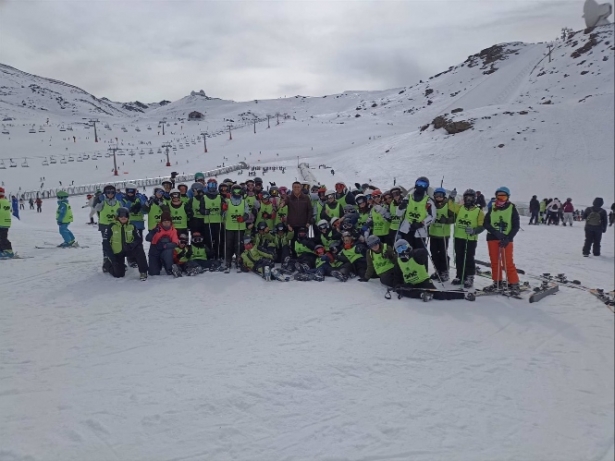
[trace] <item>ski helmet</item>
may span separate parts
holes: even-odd
[[[4,197],[5,195],[5,189],[2,187],[0,187],[0,197]]]
[[[261,194],[261,200],[269,200],[270,198],[270,194],[268,192],[264,191]]]
[[[435,189],[433,193],[434,197],[438,194],[443,195],[441,196],[446,197],[447,193],[445,189],[441,187],[439,187]]]
[[[205,187],[208,192],[216,192],[218,187],[218,183],[216,179],[214,178],[209,178],[206,183]]]
[[[344,214],[350,214],[355,212],[355,206],[350,204],[348,204],[343,207]]]
[[[60,190],[62,191],[58,191],[56,195],[58,197],[56,198],[63,199],[68,198],[69,195],[68,194],[66,191]]]
[[[476,192],[472,189],[467,189],[463,194],[463,199],[465,204],[470,205],[474,205],[476,202]]]
[[[252,244],[252,237],[249,235],[245,235],[243,238],[243,242],[244,246],[250,244]]]
[[[168,185],[172,187],[173,186],[173,182],[169,179],[166,179],[161,182],[161,186]]]
[[[391,187],[390,193],[392,196],[397,195],[401,195],[402,193],[402,191],[400,187],[393,187],[392,189]]]
[[[164,192],[165,191],[161,188],[157,186],[157,187],[154,188],[153,193],[155,195],[159,194],[163,194]]]
[[[401,260],[405,261],[409,260],[409,256],[412,249],[411,245],[405,240],[404,239],[400,239],[395,242],[394,247],[395,251],[399,256]]]
[[[317,223],[318,230],[319,229],[322,231],[324,231],[330,228],[330,223],[323,219]]]
[[[114,185],[109,184],[104,187],[103,192],[106,195],[110,193],[113,193],[115,196],[116,190],[116,189]]]
[[[325,196],[327,199],[331,197],[335,198],[336,194],[337,193],[333,190],[327,190],[326,189]]]
[[[311,186],[310,191],[310,192],[315,193],[317,193],[320,188],[321,187],[317,184],[315,184]]]
[[[345,184],[341,182],[339,182],[335,184],[335,189],[337,193],[344,194],[346,193],[347,189]]]
[[[280,195],[287,195],[288,191],[288,188],[284,186],[280,186],[282,187],[279,187],[279,191]]]
[[[381,241],[379,237],[375,235],[371,235],[367,238],[366,243],[369,248],[375,247],[374,246],[382,244],[381,243]]]
[[[231,187],[231,194],[236,197],[239,197],[243,195],[243,189],[240,185],[236,184]]]
[[[173,189],[169,192],[169,196],[172,198],[181,198],[181,194],[179,190],[177,189]]]
[[[196,172],[194,175],[194,178],[195,182],[203,181],[205,180],[205,176],[204,173],[200,172]]]
[[[178,185],[177,188],[183,194],[187,193],[188,189],[188,186],[186,184],[182,183]]]
[[[366,196],[367,195],[359,194],[355,197],[355,201],[357,205],[364,204],[362,203],[367,203],[368,200]]]
[[[263,182],[262,178],[258,177],[255,177],[254,179],[254,183],[257,184],[262,184]]]
[[[277,197],[279,195],[279,191],[277,186],[272,186],[269,190],[269,194],[273,197]]]
[[[202,184],[198,182],[194,182],[196,183],[192,184],[191,189],[195,194],[204,192],[203,191],[203,184]]]
[[[314,247],[314,252],[319,255],[321,255],[325,253],[325,249],[323,245],[319,244]]]
[[[508,187],[502,186],[495,191],[495,194],[497,197],[498,193],[503,193],[510,197],[510,191]]]
[[[189,240],[189,238],[187,234],[183,233],[179,235],[179,242],[184,244],[188,244]]]
[[[192,234],[192,242],[195,243],[199,244],[203,242],[203,237],[200,231],[193,231]]]
[[[304,227],[299,227],[297,230],[297,236],[301,236],[305,237],[307,234],[307,229]]]
[[[419,189],[424,191],[428,189],[430,184],[428,178],[424,176],[420,176],[415,182],[415,189]]]
[[[257,229],[258,231],[262,231],[266,230],[268,226],[266,222],[264,221],[262,221],[257,224]]]
[[[336,217],[332,217],[330,221],[330,225],[333,226],[335,226],[337,222],[341,221],[340,220],[340,218]]]
[[[345,231],[341,233],[342,239],[348,238],[352,238],[350,239],[354,240],[354,237],[352,233],[348,231]]]
[[[127,194],[132,193],[136,193],[138,189],[137,185],[133,183],[129,183],[125,185],[125,190]]]
[[[380,189],[376,189],[371,192],[372,198],[377,198],[382,196],[383,195]]]
[[[286,231],[286,227],[284,223],[281,222],[276,225],[275,226],[275,231],[278,232],[284,232]]]
[[[130,212],[128,208],[124,207],[121,207],[117,209],[116,213],[116,217],[119,218],[129,218],[130,216]]]
[[[232,184],[234,182],[229,178],[225,178],[222,182],[224,183],[228,183]]]

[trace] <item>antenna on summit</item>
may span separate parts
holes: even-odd
[[[583,10],[584,14],[583,15],[587,28],[593,28],[598,26],[602,26],[610,24],[607,18],[613,13],[613,7],[610,3],[599,4],[594,0],[586,0]]]

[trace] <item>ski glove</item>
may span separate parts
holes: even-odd
[[[457,194],[456,188],[452,190],[449,194],[449,198],[452,199],[456,198]]]
[[[466,234],[469,235],[475,235],[475,231],[474,228],[470,227],[466,227],[465,230]]]
[[[202,214],[205,216],[206,216],[210,215],[211,211],[210,209],[205,209]]]
[[[407,208],[408,204],[408,199],[407,197],[403,199],[397,209],[404,210]]]
[[[510,242],[507,237],[503,239],[501,239],[499,245],[500,248],[506,248]]]
[[[135,202],[130,208],[130,212],[135,214],[139,212],[141,209],[141,203],[139,202]]]
[[[238,216],[236,219],[237,222],[239,223],[243,223],[244,221],[244,220],[243,216]]]
[[[328,262],[329,259],[327,255],[322,255],[321,257],[320,255],[320,260],[324,262]]]
[[[423,227],[423,223],[421,222],[412,222],[410,226],[410,232],[415,232],[419,229]]]
[[[370,227],[368,225],[364,225],[361,227],[361,231],[364,232],[365,232],[369,231]]]

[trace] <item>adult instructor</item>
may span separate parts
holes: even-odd
[[[304,194],[302,190],[302,186],[300,182],[297,181],[292,184],[292,193],[287,197],[286,202],[288,207],[287,224],[288,225],[295,229],[302,227],[308,227],[312,222],[312,204],[309,195]],[[294,242],[298,236],[296,231],[291,244],[291,248],[294,248]]]

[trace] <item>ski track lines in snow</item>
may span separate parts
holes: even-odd
[[[252,274],[207,274],[194,278],[151,277],[145,284],[137,281],[134,268],[123,281],[101,275],[99,233],[85,223],[88,213],[76,204],[73,230],[78,240],[91,248],[74,250],[30,250],[42,240],[53,241],[54,211],[48,202],[42,214],[27,211],[11,233],[16,250],[36,258],[3,262],[3,301],[0,316],[0,460],[271,460],[379,460],[606,459],[613,451],[613,314],[589,294],[561,286],[559,293],[536,304],[488,296],[471,303],[387,299],[379,282],[267,283]],[[563,272],[588,284],[612,288],[614,249],[609,228],[601,258],[580,258],[583,230],[579,227],[526,227],[515,239],[517,266],[535,272]],[[477,257],[486,260],[486,245],[481,238]],[[477,285],[484,286],[489,280],[477,277]],[[268,179],[282,182],[282,174]]]

